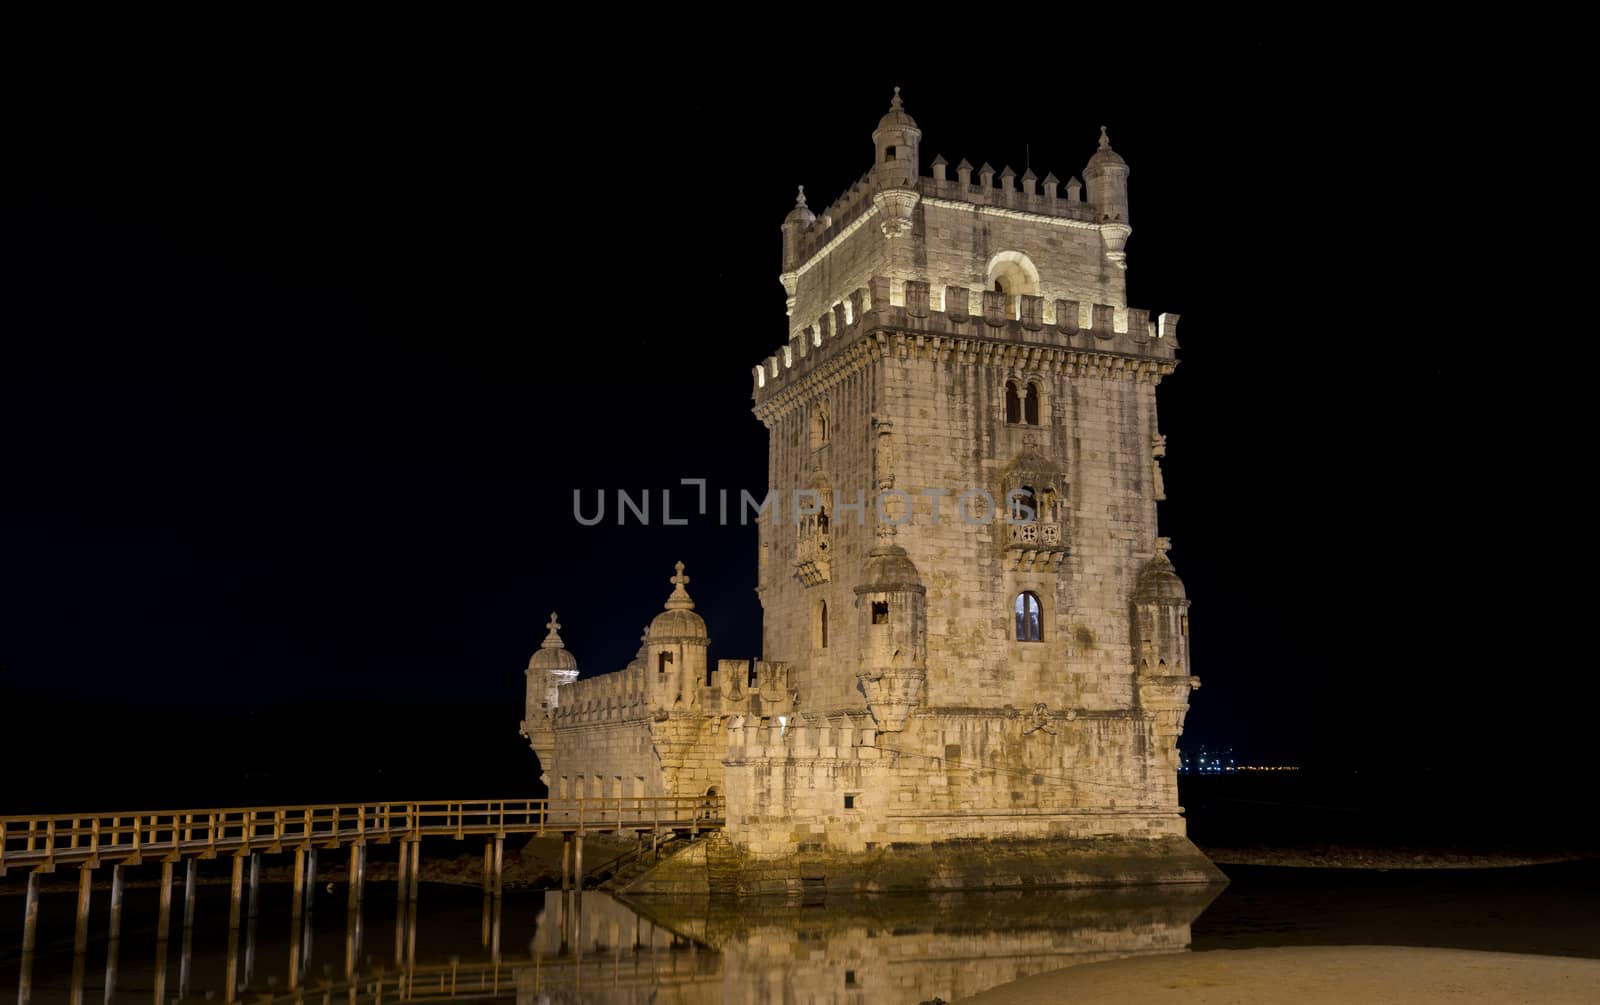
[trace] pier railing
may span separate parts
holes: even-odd
[[[425,837],[504,836],[518,834],[691,831],[721,828],[725,819],[722,796],[615,796],[551,800],[547,799],[389,802],[0,817],[0,876],[13,867],[47,868],[65,864],[97,866],[100,861],[136,862],[147,856],[163,859],[311,847],[332,848],[355,844],[415,841]]]

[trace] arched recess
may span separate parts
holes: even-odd
[[[1038,270],[1026,254],[1016,251],[1001,251],[994,255],[987,264],[985,289],[1006,294],[1006,316],[1014,319],[1020,317],[1020,295],[1040,295],[1040,282]]]

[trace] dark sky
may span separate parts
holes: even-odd
[[[77,737],[81,752],[106,755],[135,735],[145,709],[240,713],[299,703],[382,700],[404,707],[501,707],[513,742],[526,661],[553,606],[586,672],[620,667],[666,596],[673,561],[684,559],[718,659],[760,655],[754,528],[577,526],[572,490],[660,489],[703,476],[716,488],[759,490],[765,478],[764,431],[749,412],[750,368],[785,338],[778,225],[802,182],[820,209],[870,166],[870,133],[897,83],[924,132],[923,155],[1080,175],[1103,123],[1131,167],[1130,303],[1183,315],[1181,367],[1158,391],[1169,446],[1161,523],[1190,594],[1198,691],[1185,743],[1228,743],[1261,759],[1455,763],[1460,738],[1496,708],[1510,601],[1463,601],[1462,588],[1481,573],[1482,511],[1459,495],[1477,454],[1464,432],[1484,400],[1426,326],[1451,327],[1446,275],[1415,250],[1441,208],[1422,202],[1395,213],[1396,189],[1429,187],[1435,122],[1295,67],[1196,69],[1113,87],[1067,71],[985,82],[976,71],[892,62],[859,73],[706,59],[617,63],[586,77],[507,58],[377,70],[219,57],[204,66],[84,67],[39,92],[10,138],[24,178],[4,190],[3,546],[0,693],[37,731],[72,730],[77,707],[95,702],[115,725]],[[1565,758],[1577,741],[1531,715],[1495,734],[1527,759]]]

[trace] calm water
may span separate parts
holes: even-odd
[[[133,887],[125,895],[121,937],[114,946],[106,938],[108,892],[95,890],[89,950],[73,957],[73,892],[42,894],[38,944],[32,964],[32,1001],[43,1002],[105,1000],[110,977],[116,1001],[194,1000],[226,1001],[231,971],[237,1000],[318,1001],[503,998],[526,1002],[918,1003],[937,996],[949,1001],[1043,970],[1126,955],[1257,946],[1343,943],[1427,945],[1600,957],[1600,862],[1508,870],[1396,873],[1231,868],[1229,888],[904,896],[830,900],[825,904],[620,902],[603,893],[509,892],[496,907],[464,888],[424,885],[415,912],[398,913],[391,883],[371,883],[360,915],[347,916],[344,886],[319,894],[308,923],[295,932],[286,887],[263,887],[257,920],[229,939],[226,886],[200,886],[194,924],[185,940],[180,887],[175,891],[172,933],[164,955],[156,950],[156,890]],[[18,985],[22,897],[0,896],[0,978],[9,989]]]

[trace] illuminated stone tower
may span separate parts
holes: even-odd
[[[1133,882],[1213,882],[1221,877],[1187,839],[1176,790],[1177,744],[1195,679],[1189,661],[1187,598],[1156,527],[1165,441],[1157,424],[1156,385],[1176,368],[1177,315],[1149,316],[1125,303],[1130,171],[1104,132],[1079,181],[957,163],[936,156],[921,175],[923,135],[898,94],[872,134],[873,164],[858,183],[818,213],[801,193],[780,226],[788,340],[753,369],[754,413],[769,431],[769,505],[760,516],[758,590],[763,610],[763,659],[706,661],[709,642],[678,565],[673,592],[628,668],[567,684],[535,706],[547,683],[530,670],[527,733],[555,798],[724,794],[726,829],[635,881],[630,892],[792,893],[811,888],[881,889]]]
[[[1080,182],[980,167],[933,158],[930,177],[918,173],[922,134],[897,93],[872,136],[875,161],[862,179],[820,213],[800,199],[781,227],[790,337],[754,370],[755,413],[769,430],[769,476],[776,506],[761,518],[759,568],[766,660],[786,662],[797,700],[783,725],[751,717],[729,724],[729,836],[757,858],[805,852],[857,852],[978,837],[1058,839],[1089,844],[1150,839],[1204,875],[1210,868],[1186,840],[1176,793],[1177,744],[1191,688],[1186,597],[1157,532],[1161,451],[1155,388],[1176,367],[1176,315],[1151,318],[1125,302],[1130,172],[1104,132]]]

